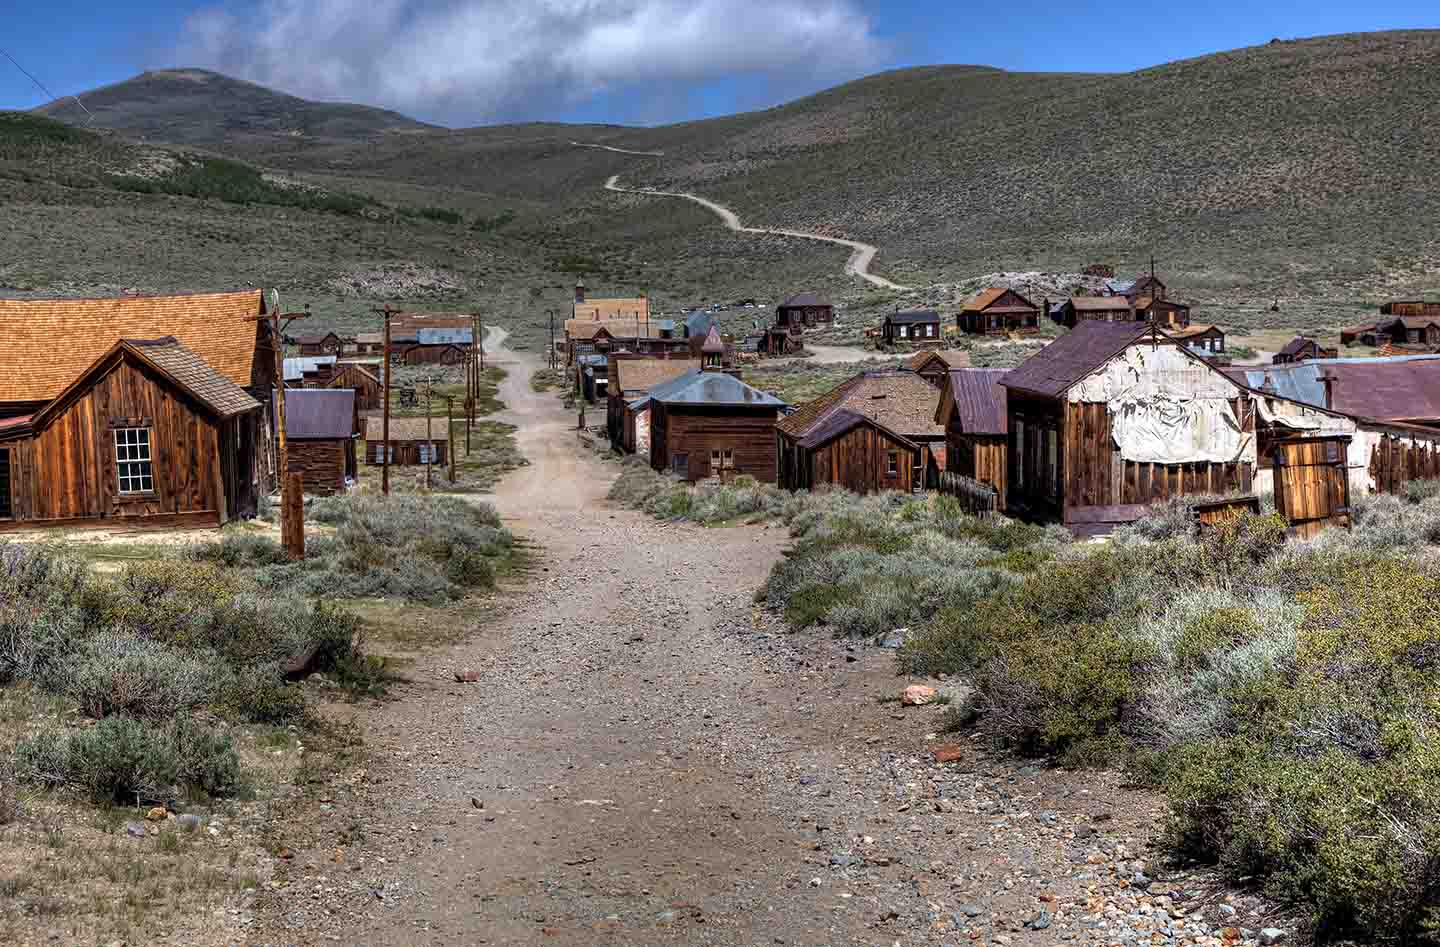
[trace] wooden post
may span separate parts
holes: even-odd
[[[275,399],[274,408],[276,427],[276,486],[280,495],[282,544],[288,548],[291,541],[285,513],[290,489],[285,417],[285,385],[283,365],[284,353],[280,308],[277,293],[275,310],[267,316],[259,314],[249,317],[250,321],[268,321],[270,325],[273,366],[275,374]],[[308,311],[283,314],[287,322],[309,317]]]
[[[297,561],[305,558],[305,548],[302,475],[298,473],[289,474],[284,497],[284,514],[281,520],[288,520],[289,534],[285,544],[289,558]]]
[[[449,463],[449,479],[452,484],[457,483],[456,466],[456,457],[454,449],[450,446],[453,442],[453,396],[447,396],[447,424],[446,428],[447,434],[447,451]]]
[[[426,426],[428,451],[425,468],[425,483],[427,491],[431,486],[431,471],[434,464],[434,457],[435,451],[433,437],[431,403],[431,377],[427,374],[425,379],[426,387]]]
[[[382,410],[382,444],[381,448],[382,468],[382,493],[388,497],[390,490],[389,462],[391,449],[389,433],[391,386],[391,307],[387,303],[383,310],[384,318],[383,368],[384,372],[383,391],[384,398]]]

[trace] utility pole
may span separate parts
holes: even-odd
[[[382,443],[381,451],[382,465],[382,493],[388,497],[390,491],[389,463],[391,448],[389,433],[390,405],[392,391],[391,378],[391,326],[392,310],[388,302],[381,311],[384,319],[383,368]]]
[[[548,359],[549,369],[553,372],[555,369],[555,350],[554,346],[555,336],[555,311],[553,308],[549,310],[549,336]]]
[[[479,329],[476,338],[476,344],[479,355],[479,370],[482,374],[485,368],[484,361],[484,350],[483,343],[484,329],[483,314],[477,314],[477,317]]]
[[[453,485],[457,481],[456,470],[456,456],[453,446],[453,396],[446,396],[447,406],[447,450],[450,470],[449,477],[450,481]]]
[[[280,313],[277,294],[274,310],[267,316],[262,314],[248,317],[249,321],[269,321],[270,337],[275,377],[275,401],[274,405],[276,429],[277,487],[280,499],[282,543],[295,559],[295,549],[300,549],[298,558],[303,558],[303,500],[300,506],[300,518],[297,522],[292,514],[296,498],[288,495],[297,489],[290,481],[286,437],[283,327],[280,320],[284,318],[286,327],[293,320],[310,317],[308,312]],[[297,543],[296,532],[301,534]]]
[[[429,490],[431,486],[431,469],[434,464],[434,456],[435,452],[433,436],[431,404],[431,375],[427,374],[425,378],[426,390],[426,423],[427,455],[425,468],[426,484],[426,489]]]

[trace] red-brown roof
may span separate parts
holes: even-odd
[[[934,420],[940,394],[934,385],[921,376],[909,371],[881,371],[856,376],[843,382],[826,394],[806,404],[777,424],[777,428],[791,437],[801,438],[833,408],[844,407],[875,420],[888,429],[913,439],[943,437],[944,429]]]
[[[0,349],[0,402],[51,400],[123,338],[156,338],[170,335],[221,375],[239,387],[250,387],[257,344],[257,323],[246,320],[263,312],[260,289],[239,292],[165,296],[138,296],[103,299],[72,299],[0,300],[0,320],[7,328]]]
[[[1069,332],[1054,341],[1007,374],[1002,382],[1007,389],[1023,390],[1055,398],[1152,329],[1146,322],[1117,322],[1083,321]]]
[[[968,434],[1003,435],[1008,432],[1007,392],[1001,381],[1009,371],[989,368],[952,370],[948,374],[948,391],[944,397],[945,405],[957,414],[961,431]],[[941,417],[939,421],[943,424],[948,419]]]

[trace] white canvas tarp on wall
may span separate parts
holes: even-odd
[[[1182,399],[1160,393],[1143,398],[1119,400],[1111,403],[1112,435],[1123,459],[1134,462],[1151,463],[1235,462],[1253,459],[1252,436],[1243,432],[1228,401],[1221,399]]]

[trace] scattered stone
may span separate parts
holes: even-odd
[[[149,809],[145,817],[147,821],[156,822],[165,820],[168,814],[167,810],[163,807],[156,807]]]
[[[1285,940],[1287,933],[1285,930],[1277,928],[1264,928],[1259,933],[1259,944],[1267,946],[1280,943]]]
[[[1052,918],[1049,912],[1045,910],[1041,910],[1035,917],[1026,922],[1025,926],[1032,930],[1039,931],[1044,930],[1050,927]]]
[[[1218,913],[1223,917],[1228,918],[1233,918],[1237,913],[1236,909],[1231,905],[1227,904],[1221,904],[1218,909]]]
[[[908,637],[909,627],[902,627],[877,636],[874,643],[880,648],[897,649],[904,645]]]
[[[147,829],[144,823],[136,821],[127,821],[124,826],[124,830],[130,837],[143,838],[147,836]]]
[[[938,693],[935,688],[925,685],[916,684],[907,686],[901,693],[901,704],[907,706],[918,706],[927,704],[934,700]]]
[[[480,679],[480,672],[476,669],[469,667],[463,667],[454,669],[454,678],[457,683],[477,683]]]
[[[936,762],[941,764],[961,761],[964,757],[964,752],[961,747],[951,744],[941,744],[931,748],[930,752]]]
[[[475,797],[472,796],[470,800],[472,807],[478,810],[483,810],[485,807],[484,802]]]
[[[974,918],[980,916],[983,912],[981,907],[971,904],[962,905],[957,908],[957,913],[962,914],[968,918]]]

